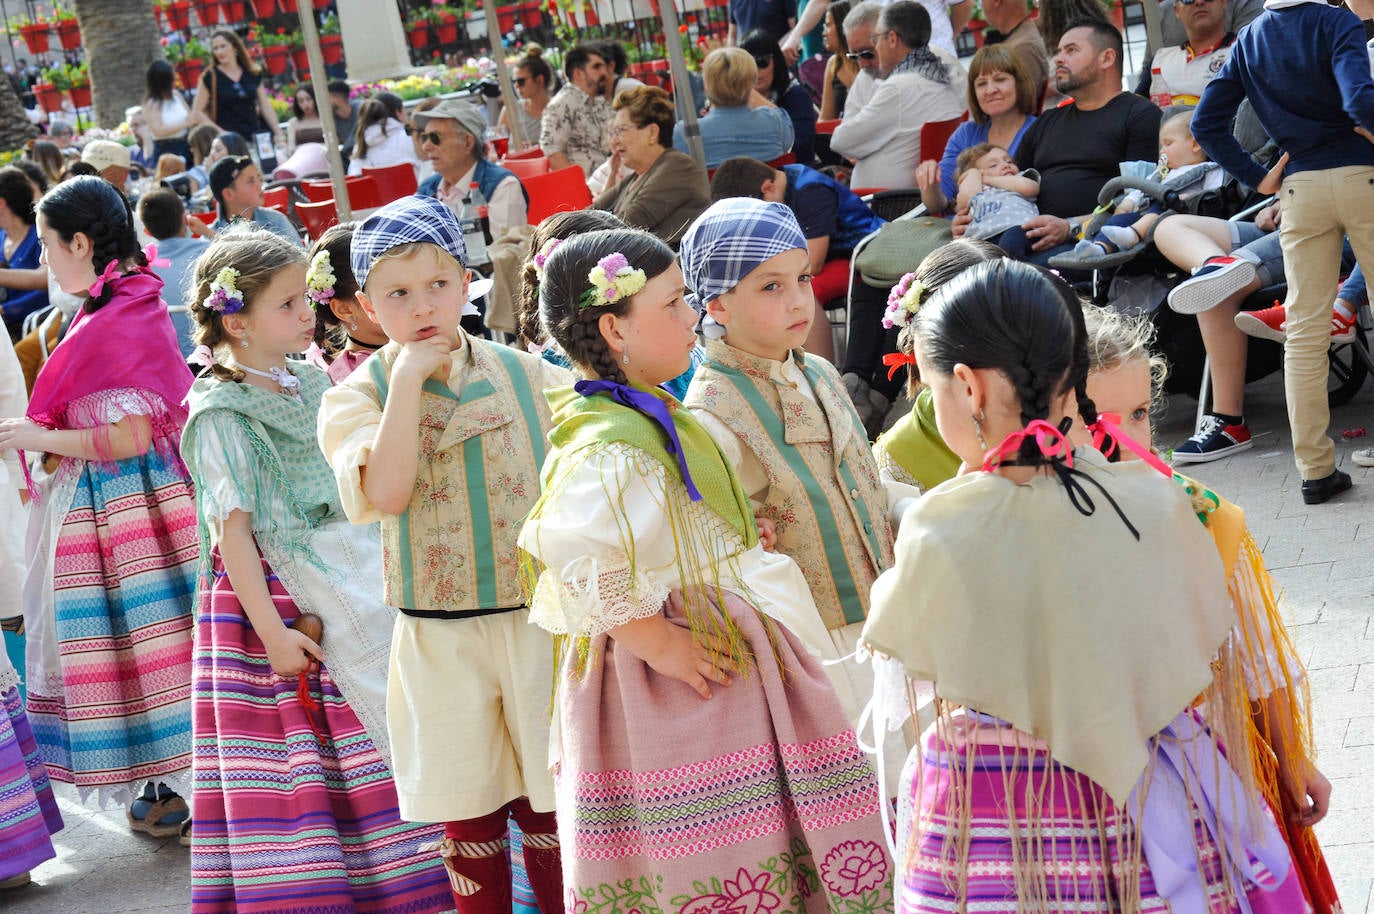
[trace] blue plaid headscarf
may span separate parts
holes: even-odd
[[[466,267],[466,252],[461,225],[451,209],[436,198],[416,195],[399,198],[376,211],[359,226],[351,239],[350,258],[353,273],[359,288],[364,286],[373,262],[384,253],[398,246],[420,242],[438,245]]]
[[[707,304],[734,288],[746,276],[761,264],[776,255],[797,248],[807,251],[807,241],[791,209],[783,204],[748,198],[729,198],[716,202],[690,225],[680,243],[680,264],[690,293],[687,300],[701,313]]]

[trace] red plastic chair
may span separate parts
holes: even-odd
[[[345,177],[352,210],[372,209],[384,204],[378,184],[373,177],[364,175]],[[334,191],[332,181],[304,181],[300,185],[304,194],[311,203],[334,201]]]
[[[211,211],[194,213],[193,215],[203,223],[208,226],[213,224],[218,218],[218,212],[212,209]]]
[[[816,124],[816,134],[832,135],[841,122],[840,118],[824,120],[818,120]]]
[[[501,163],[505,168],[509,170],[522,180],[526,178],[549,173],[551,169],[548,157],[535,158],[507,159]]]
[[[766,164],[775,169],[779,169],[785,165],[794,164],[798,161],[794,152],[789,151],[774,159],[767,162]]]
[[[503,164],[511,160],[545,157],[545,154],[540,147],[534,146],[521,151],[507,154],[504,158]]]
[[[363,176],[370,177],[376,182],[383,205],[397,199],[414,194],[418,188],[414,167],[403,162],[396,165],[382,168],[362,168]]]
[[[333,199],[334,193],[332,182],[328,180],[312,180],[300,182],[300,188],[307,200],[313,203],[318,203]]]
[[[331,198],[323,201],[304,203],[298,202],[295,207],[298,216],[305,227],[310,240],[315,241],[330,227],[338,223],[339,219],[335,200]]]
[[[285,186],[265,188],[263,196],[263,207],[276,210],[285,213],[289,205],[290,193],[289,188]]]
[[[593,198],[580,167],[573,164],[563,169],[522,179],[522,183],[529,197],[528,223],[535,226],[545,218],[558,212],[583,210],[590,206]]]
[[[942,159],[948,141],[957,128],[967,119],[968,115],[966,111],[960,118],[938,121],[928,121],[922,127],[920,137],[920,161],[934,160],[938,161]]]

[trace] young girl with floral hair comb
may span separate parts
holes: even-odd
[[[47,268],[65,293],[86,295],[69,330],[37,376],[26,417],[0,419],[0,451],[20,450],[35,458],[23,604],[28,625],[28,712],[50,776],[75,785],[83,799],[96,793],[101,801],[134,799],[129,818],[133,828],[163,837],[175,835],[186,816],[185,794],[191,760],[191,663],[196,537],[191,484],[177,448],[185,412],[183,401],[191,381],[160,295],[163,282],[149,270],[135,237],[134,218],[123,195],[97,177],[80,177],[56,186],[38,204],[37,226]],[[153,780],[167,785],[153,794]]]
[[[316,324],[313,342],[307,353],[307,360],[325,370],[333,383],[339,383],[379,348],[389,342],[386,334],[356,300],[358,285],[353,275],[350,262],[350,245],[357,222],[329,227],[310,249],[306,294],[315,311]]]
[[[658,385],[686,370],[695,341],[696,313],[685,301],[682,275],[668,246],[647,233],[621,229],[580,235],[563,243],[546,261],[540,297],[543,325],[577,367],[584,380],[546,393],[555,413],[542,497],[524,526],[520,543],[541,569],[531,602],[531,618],[560,639],[555,711],[558,815],[569,912],[614,902],[617,909],[700,911],[758,905],[760,910],[823,912],[857,906],[874,911],[890,909],[889,863],[883,845],[877,785],[824,672],[806,646],[807,638],[824,638],[805,580],[792,559],[762,550],[750,505],[735,474],[706,430]]]
[[[193,386],[182,449],[195,481],[205,575],[197,624],[192,911],[268,912],[301,911],[437,912],[449,909],[450,895],[442,864],[420,846],[438,835],[438,829],[401,822],[391,768],[385,716],[386,675],[393,617],[381,594],[381,545],[376,526],[353,526],[344,515],[330,469],[315,439],[322,393],[331,386],[324,372],[288,357],[304,350],[314,334],[315,316],[307,296],[304,252],[266,231],[237,229],[222,233],[196,264],[192,312],[199,358],[210,367]],[[323,635],[308,633],[302,620],[312,614],[322,622]]]

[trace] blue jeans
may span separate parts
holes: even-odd
[[[1231,223],[1231,232],[1234,256],[1247,260],[1256,266],[1258,278],[1264,288],[1286,281],[1279,232],[1264,232],[1251,222]],[[1352,249],[1347,238],[1342,245],[1342,272],[1348,272],[1349,276],[1342,285],[1336,297],[1357,305],[1362,304],[1366,295],[1366,286],[1361,267],[1356,263]]]

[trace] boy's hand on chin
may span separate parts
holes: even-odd
[[[450,372],[452,364],[451,343],[444,334],[440,333],[424,339],[413,340],[404,344],[397,358],[394,371],[421,381],[427,378],[446,381]]]

